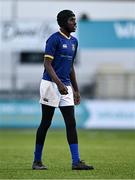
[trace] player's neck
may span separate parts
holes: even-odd
[[[60,28],[60,31],[68,37],[70,37],[70,33],[65,30],[66,29]]]

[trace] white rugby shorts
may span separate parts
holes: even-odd
[[[54,107],[67,106],[73,106],[74,104],[73,92],[71,86],[67,86],[68,90],[68,94],[66,95],[61,95],[56,84],[53,82],[45,80],[42,79],[40,85],[40,101],[38,101],[42,104]]]

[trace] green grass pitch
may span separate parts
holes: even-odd
[[[11,130],[0,130],[0,179],[135,179],[135,131],[115,131],[109,130],[105,131],[101,130],[78,130],[79,142],[79,146],[81,158],[85,160],[87,163],[92,164],[95,168],[95,170],[89,171],[71,171],[71,163],[69,149],[66,139],[65,130],[49,130],[46,141],[43,154],[43,162],[48,166],[49,170],[43,171],[35,171],[31,170],[31,166],[33,159],[33,154],[35,139],[35,134],[36,130],[20,130],[15,129]]]

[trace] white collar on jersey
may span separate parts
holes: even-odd
[[[71,37],[70,35],[68,38],[68,36],[63,33],[64,32],[59,31],[61,35],[63,35],[65,38],[70,39]]]

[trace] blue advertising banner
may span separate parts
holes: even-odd
[[[86,101],[82,101],[80,105],[75,107],[76,121],[77,127],[81,128],[100,129],[135,129],[135,101],[102,101],[94,100],[92,101],[88,100]],[[35,100],[29,100],[19,101],[15,100],[17,101],[6,101],[0,102],[0,128],[36,128],[39,126],[41,117],[41,112],[39,103]],[[65,127],[63,118],[58,108],[56,108],[51,127],[54,128],[61,128]]]
[[[123,20],[119,21],[117,20],[115,21],[80,21],[79,24],[79,32],[78,30],[79,42],[80,48],[122,48],[135,48],[135,21],[131,20]]]
[[[89,113],[89,116],[86,122],[85,126],[86,128],[101,129],[135,129],[135,101],[117,100],[108,100],[110,101],[100,100],[90,101],[88,100],[85,104]]]
[[[33,128],[38,127],[39,124],[41,119],[41,114],[40,105],[38,102],[38,100],[18,100],[13,101],[1,101],[0,104],[0,128]],[[80,106],[77,106],[76,111],[77,126],[80,127],[84,127],[86,119],[89,117],[88,112],[83,102]],[[61,128],[65,127],[63,118],[58,108],[56,110],[55,108],[55,113],[53,118],[52,125],[53,128]]]

